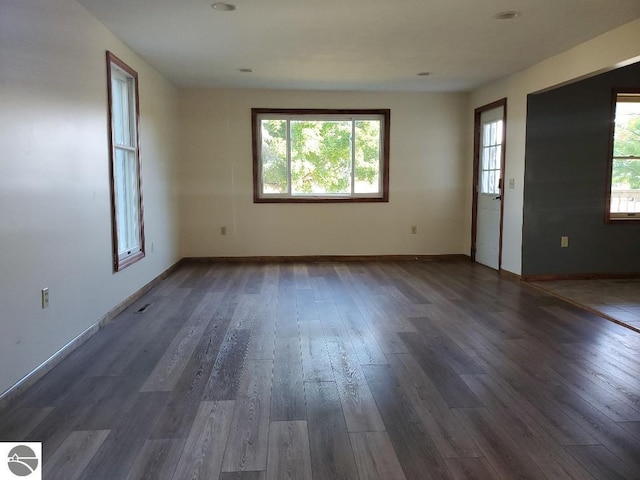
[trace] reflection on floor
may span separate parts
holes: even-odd
[[[576,304],[582,305],[615,321],[623,323],[632,328],[640,331],[640,279],[602,279],[598,280],[571,280],[536,282],[532,284]]]

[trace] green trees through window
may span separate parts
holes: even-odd
[[[388,130],[389,111],[352,111],[340,113],[333,111],[265,110],[253,109],[255,183],[255,201],[301,201],[326,200],[348,201],[353,199],[377,201],[385,200],[388,194],[387,189],[388,140],[385,134]]]

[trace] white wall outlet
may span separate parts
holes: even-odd
[[[226,226],[221,226],[220,229],[220,235],[224,235],[223,236],[227,234],[227,230]]]
[[[47,287],[42,289],[41,294],[41,301],[42,307],[43,309],[48,307],[49,305],[49,288]]]
[[[508,188],[510,189],[514,189],[515,187],[515,179],[513,178],[509,178],[508,183]]]
[[[411,234],[417,234],[417,227],[416,225],[412,225],[411,228]]]
[[[561,248],[567,248],[569,244],[569,237],[567,236],[561,236]]]

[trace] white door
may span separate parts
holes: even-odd
[[[497,270],[499,267],[502,189],[502,167],[504,123],[504,106],[482,112],[480,116],[480,132],[478,171],[477,200],[477,207],[476,252],[475,261]]]

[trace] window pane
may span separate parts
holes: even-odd
[[[482,173],[481,188],[481,193],[489,193],[489,171],[483,171]]]
[[[379,180],[380,160],[380,132],[381,122],[376,120],[355,121],[355,176],[354,189],[355,193],[378,193],[380,190]]]
[[[139,240],[140,236],[139,219],[138,213],[139,209],[139,200],[137,174],[136,159],[135,152],[118,148],[115,148],[115,179],[117,220],[118,234],[118,253],[122,255],[134,250],[140,250]]]
[[[496,123],[497,132],[496,144],[501,145],[503,140],[502,138],[503,134],[503,121],[499,119]]]
[[[291,158],[291,193],[299,195],[310,194],[345,194],[351,192],[351,121],[330,121],[292,120],[290,124]]]
[[[130,101],[132,97],[132,89],[129,81],[125,77],[117,76],[112,77],[112,100],[113,106],[112,115],[114,131],[114,140],[116,145],[135,146],[131,139],[135,138],[132,131],[132,119],[135,114]]]
[[[500,170],[495,170],[493,173],[494,177],[492,194],[499,194],[500,192],[499,186],[500,178]]]
[[[640,159],[614,159],[613,163],[610,213],[640,213]]]
[[[614,148],[614,157],[625,156],[640,156],[640,101],[638,102],[617,102],[616,106],[615,125]]]
[[[261,145],[262,165],[262,194],[284,193],[288,192],[287,181],[287,124],[286,120],[261,120],[261,137],[262,141]]]
[[[481,164],[480,169],[483,171],[488,169],[489,159],[488,153],[488,149],[483,147],[481,155]]]

